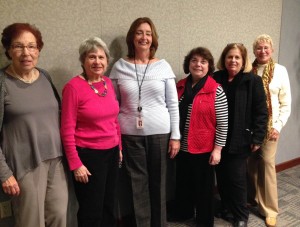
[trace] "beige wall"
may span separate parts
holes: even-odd
[[[275,45],[275,49],[279,50],[282,6],[282,0],[232,0],[228,1],[220,0],[158,0],[148,1],[126,0],[28,0],[0,0],[0,32],[6,26],[15,22],[28,22],[34,24],[41,30],[45,45],[40,55],[39,66],[48,70],[51,74],[60,92],[65,83],[73,76],[81,72],[81,68],[78,59],[78,48],[81,41],[86,38],[93,36],[99,36],[107,43],[115,60],[126,55],[125,36],[132,21],[138,17],[147,16],[153,20],[157,28],[159,36],[159,48],[156,56],[166,59],[170,63],[178,79],[184,76],[182,68],[183,58],[190,49],[199,46],[205,46],[209,48],[217,61],[221,52],[227,43],[235,42],[242,43],[249,49],[251,59],[253,59],[252,48],[252,43],[255,37],[263,32],[272,35]],[[72,193],[71,208],[69,226],[75,227],[75,200]],[[12,226],[12,218],[0,220],[0,226],[5,227]],[[8,63],[0,47],[0,68]],[[275,52],[275,60],[278,60],[278,52]],[[0,201],[5,198],[0,192]]]
[[[217,61],[221,52],[227,43],[234,42],[243,42],[249,50],[251,58],[253,58],[251,45],[254,39],[258,34],[267,33],[273,37],[276,50],[279,44],[282,0],[232,0],[228,1],[220,0],[158,0],[148,1],[126,0],[62,0],[58,1],[40,0],[0,0],[0,26],[1,32],[4,27],[13,22],[26,22],[33,23],[41,30],[45,44],[40,57],[39,66],[49,70],[60,92],[65,83],[74,75],[82,71],[78,59],[78,46],[82,40],[91,36],[100,36],[108,45],[115,60],[126,54],[125,36],[132,21],[138,17],[147,16],[153,20],[157,28],[159,36],[159,48],[157,54],[158,58],[165,58],[171,65],[179,80],[184,76],[182,68],[183,58],[190,49],[199,46],[205,46],[209,48]],[[5,65],[6,60],[1,49],[1,66]],[[277,52],[274,59],[278,58]]]

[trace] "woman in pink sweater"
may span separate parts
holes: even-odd
[[[107,68],[109,60],[109,51],[105,43],[100,38],[94,37],[83,41],[79,48],[80,60],[83,70],[81,74],[71,79],[65,86],[63,90],[61,130],[61,134],[64,147],[70,170],[74,173],[73,177],[76,196],[79,204],[79,209],[77,214],[78,224],[79,227],[101,226],[116,226],[116,199],[118,171],[118,162],[122,160],[122,155],[120,149],[120,133],[118,121],[119,105],[110,79],[103,75]]]

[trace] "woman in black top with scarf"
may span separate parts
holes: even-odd
[[[226,144],[222,153],[222,160],[216,169],[218,188],[221,197],[223,210],[222,217],[226,216],[226,213],[230,211],[233,216],[234,226],[243,227],[247,226],[249,214],[247,206],[247,177],[246,173],[247,167],[247,158],[251,153],[257,151],[262,143],[266,132],[267,116],[266,99],[262,82],[260,77],[251,73],[251,65],[249,62],[246,48],[241,44],[232,43],[227,45],[223,51],[217,65],[220,71],[214,73],[214,79],[221,84],[227,96],[229,113],[228,124],[228,134]]]

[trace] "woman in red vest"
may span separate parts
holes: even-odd
[[[196,211],[196,218],[197,226],[214,227],[213,200],[214,174],[214,165],[217,165],[220,161],[222,147],[225,146],[227,133],[228,115],[227,100],[222,88],[211,76],[214,71],[214,60],[211,53],[207,48],[199,47],[190,51],[184,60],[184,71],[188,76],[177,83],[177,88],[179,101],[181,141],[181,148],[179,153],[176,158],[176,207],[175,216],[179,219],[184,220],[194,217]]]

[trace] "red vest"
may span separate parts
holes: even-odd
[[[216,90],[219,85],[215,81],[209,75],[204,86],[198,93],[193,100],[189,129],[187,143],[188,141],[188,151],[195,154],[211,152],[214,148],[215,142],[216,124],[215,103]],[[177,82],[177,86],[178,98],[180,99],[184,92],[187,78],[186,78]]]

